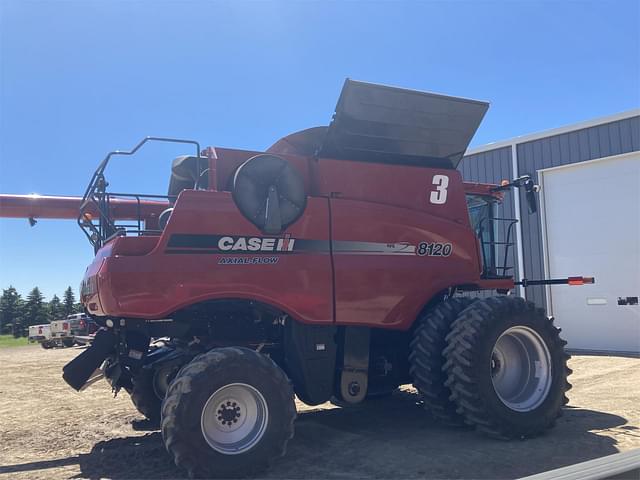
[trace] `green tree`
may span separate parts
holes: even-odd
[[[22,330],[23,308],[23,302],[20,295],[13,286],[9,286],[9,288],[3,290],[2,296],[0,298],[0,334],[12,334],[16,337],[20,336]]]
[[[75,313],[75,302],[76,304],[75,296],[71,287],[70,286],[64,291],[63,309],[63,313],[65,317],[74,313]]]
[[[58,296],[54,294],[48,305],[48,315],[49,321],[59,320],[59,319],[63,318],[64,312],[63,306]]]
[[[38,287],[34,287],[27,296],[24,306],[24,315],[22,324],[25,336],[26,334],[27,326],[43,324],[48,322],[48,313],[46,304],[44,300],[44,297]]]

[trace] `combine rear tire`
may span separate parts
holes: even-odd
[[[159,422],[161,417],[161,409],[162,399],[156,393],[154,387],[154,370],[150,369],[142,369],[132,380],[133,387],[130,393],[131,399],[138,412],[153,422]]]
[[[451,392],[445,384],[448,378],[443,369],[445,361],[443,351],[447,345],[445,338],[450,333],[452,324],[461,312],[476,299],[460,297],[446,300],[423,313],[417,320],[417,327],[410,345],[410,373],[415,387],[423,397],[425,407],[429,410],[434,418],[448,425],[464,425],[464,418],[456,412],[457,405],[450,400]]]
[[[448,375],[447,385],[452,391],[452,397],[466,421],[490,436],[503,439],[520,438],[535,436],[552,427],[567,400],[565,393],[571,386],[566,380],[571,371],[567,366],[568,355],[564,352],[565,342],[559,336],[559,330],[553,326],[553,319],[545,316],[544,310],[520,298],[508,296],[502,296],[479,300],[466,309],[454,323],[452,331],[447,337],[448,345],[444,352],[446,359],[445,368]]]
[[[173,457],[177,466],[186,470],[191,477],[242,477],[266,469],[270,461],[284,454],[287,443],[293,436],[296,413],[292,386],[283,371],[268,357],[249,349],[239,347],[216,348],[195,358],[180,371],[169,387],[162,405],[162,434],[166,448]]]
[[[176,364],[165,364],[155,368],[143,368],[132,380],[132,387],[130,391],[130,395],[133,403],[137,410],[148,419],[154,422],[159,422],[161,418],[161,406],[169,384],[176,375],[179,368]]]

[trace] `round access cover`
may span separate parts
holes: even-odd
[[[234,177],[233,198],[241,213],[262,231],[269,234],[277,234],[296,221],[302,214],[306,206],[306,196],[303,179],[291,164],[278,156],[267,154],[261,154],[251,158],[241,165],[237,170]]]

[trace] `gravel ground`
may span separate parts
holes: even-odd
[[[264,477],[301,479],[322,478],[476,478],[480,479],[515,478],[607,455],[640,447],[640,359],[613,357],[577,356],[571,360],[573,390],[569,391],[570,403],[555,429],[536,439],[508,442],[490,440],[472,431],[444,427],[437,424],[419,406],[419,399],[411,387],[407,386],[390,398],[347,409],[326,405],[310,408],[300,404],[295,436],[289,445],[287,456],[276,463]],[[126,392],[114,399],[105,382],[99,382],[80,394],[75,392],[61,380],[61,367],[81,351],[77,348],[46,351],[36,346],[0,349],[0,478],[33,479],[100,478],[124,479],[181,478],[183,473],[174,466],[163,448],[160,433],[147,425],[133,407]]]

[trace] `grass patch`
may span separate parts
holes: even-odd
[[[0,348],[11,347],[24,346],[28,345],[28,339],[25,337],[15,338],[11,335],[0,335]]]

